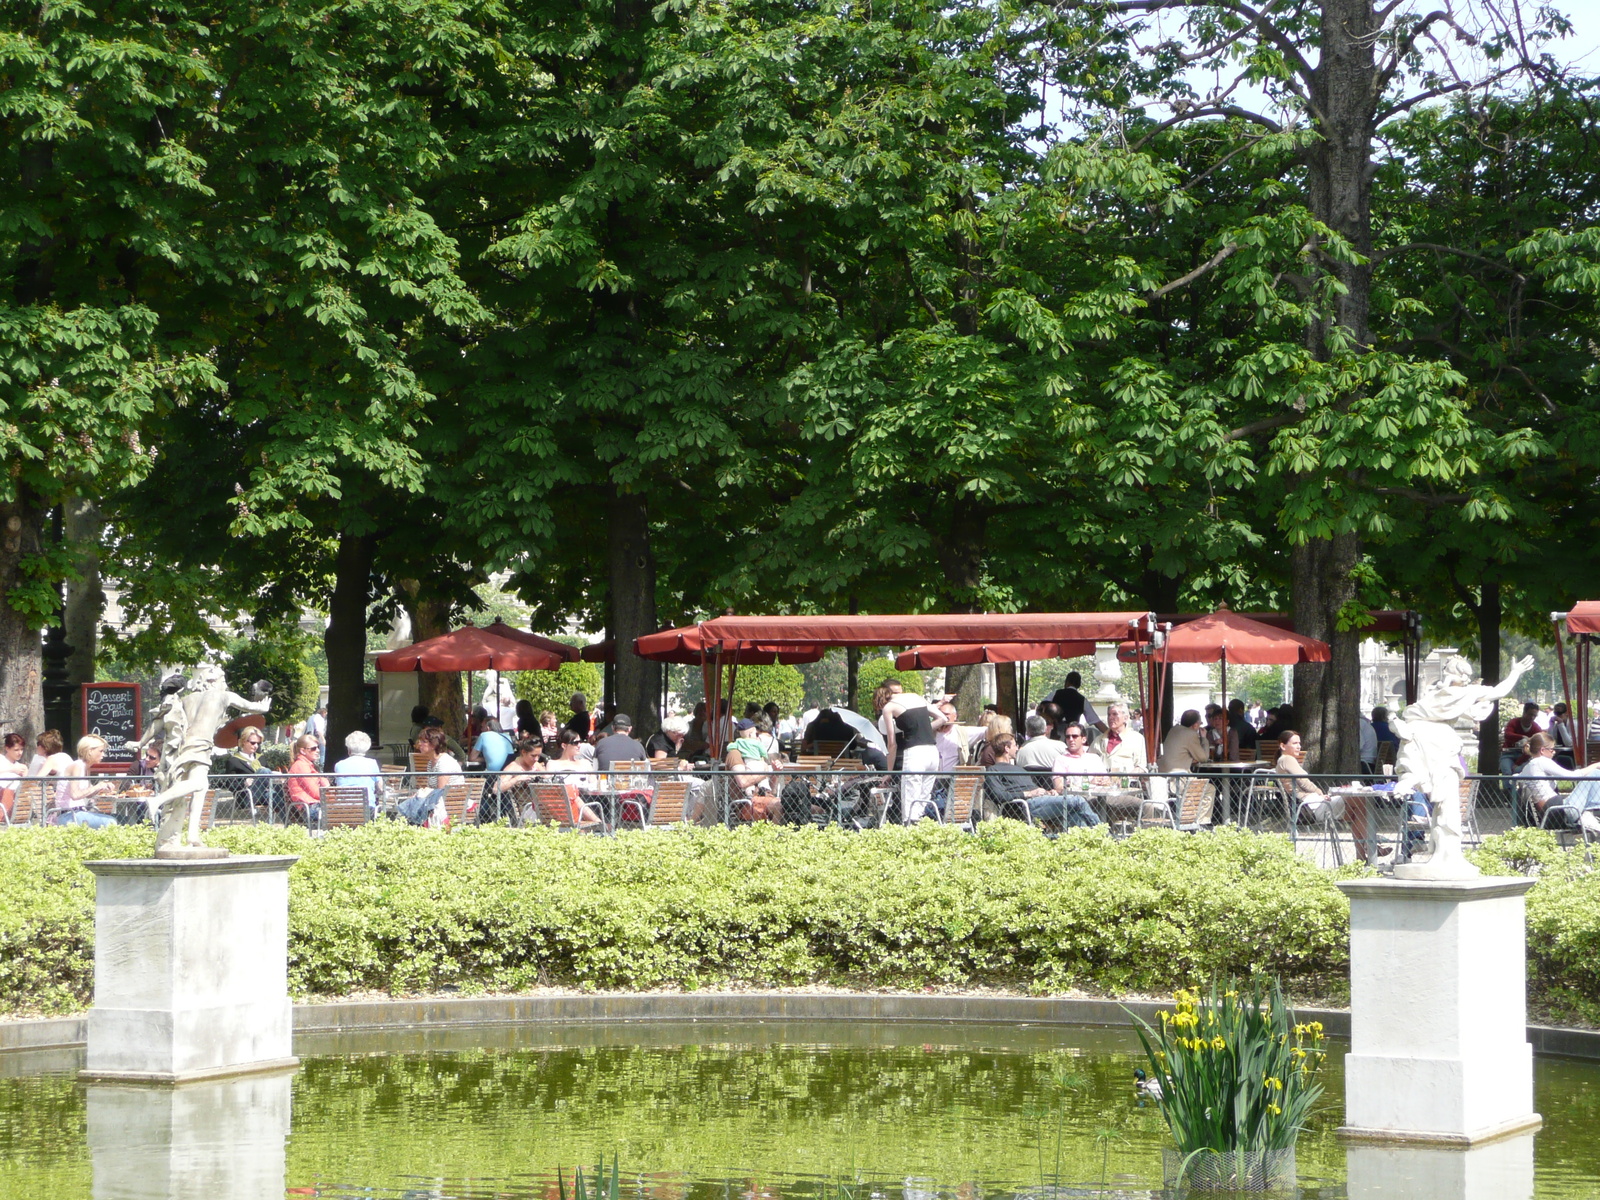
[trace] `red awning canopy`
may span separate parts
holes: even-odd
[[[1167,636],[1166,645],[1155,653],[1160,660],[1173,662],[1217,662],[1256,665],[1331,661],[1331,650],[1327,643],[1232,612],[1224,607],[1211,614],[1177,624]],[[1119,657],[1135,657],[1136,645],[1128,642],[1119,651]]]
[[[1566,621],[1568,632],[1574,634],[1600,634],[1600,601],[1585,601],[1574,604],[1567,614]]]
[[[973,664],[1025,662],[1059,658],[1070,658],[1094,654],[1096,642],[1090,641],[1058,641],[1054,642],[1027,642],[1017,643],[919,646],[899,652],[895,660],[896,670],[914,670]]]
[[[635,652],[641,657],[649,660],[695,665],[704,665],[707,642],[703,634],[703,626],[690,626],[665,630],[636,639]],[[724,647],[719,660],[725,664],[759,665],[811,663],[820,660],[828,647],[820,644],[784,641],[772,641]],[[609,646],[614,657],[614,642],[600,644]]]
[[[724,616],[699,624],[700,644],[708,650],[720,646],[812,644],[823,647],[932,645],[944,644],[996,646],[1001,643],[1043,643],[1067,641],[1117,641],[1146,638],[1154,620],[1148,611],[1076,614],[941,614],[878,616]]]
[[[491,670],[512,671],[557,669],[567,660],[546,650],[493,634],[484,629],[468,626],[403,648],[377,655],[374,660],[376,669],[383,672],[438,672]]]
[[[1369,613],[1369,621],[1357,628],[1357,632],[1372,634],[1389,634],[1420,630],[1420,615],[1412,610],[1374,610]],[[1261,624],[1273,626],[1281,629],[1294,630],[1294,622],[1292,616],[1280,613],[1245,613],[1239,614]],[[1185,613],[1164,613],[1157,616],[1158,621],[1178,626],[1202,619],[1213,614]]]
[[[580,649],[534,633],[514,628],[498,618],[485,628],[485,632],[526,645],[536,647],[561,657],[568,662],[579,661]]]

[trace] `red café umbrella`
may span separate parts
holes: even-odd
[[[1072,658],[1094,654],[1096,644],[1092,641],[1054,641],[1048,642],[1004,643],[998,645],[968,644],[917,646],[900,652],[895,658],[896,670],[917,670],[970,664],[1028,662],[1057,658]]]
[[[1220,662],[1222,666],[1222,691],[1225,704],[1227,695],[1226,668],[1229,663],[1252,665],[1280,665],[1307,662],[1327,662],[1331,660],[1331,648],[1322,641],[1236,614],[1223,606],[1214,612],[1177,626],[1167,633],[1165,645],[1152,653],[1164,662]],[[1152,652],[1148,647],[1138,643],[1125,642],[1119,649],[1119,658],[1133,660]]]
[[[376,670],[386,672],[437,672],[495,670],[500,671],[555,670],[568,660],[547,650],[494,634],[485,629],[468,626],[402,648],[377,655],[374,661]]]
[[[485,632],[530,646],[539,648],[561,657],[568,662],[578,661],[580,657],[579,649],[540,635],[513,627],[498,618],[484,629]]]

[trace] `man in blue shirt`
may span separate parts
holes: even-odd
[[[473,747],[470,757],[471,761],[483,763],[487,772],[500,772],[515,751],[510,738],[501,730],[498,720],[489,716],[485,721],[484,727]]]

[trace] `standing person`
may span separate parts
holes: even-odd
[[[932,793],[939,761],[936,734],[950,723],[944,715],[930,708],[923,696],[906,694],[898,681],[888,681],[889,693],[880,706],[880,727],[885,734],[888,756],[892,766],[898,761],[902,819],[907,825],[921,820],[932,805]]]
[[[1397,737],[1389,724],[1389,712],[1385,706],[1377,706],[1372,709],[1370,719],[1379,742],[1399,742]]]
[[[1107,725],[1103,722],[1081,690],[1082,680],[1081,673],[1075,670],[1067,674],[1062,686],[1049,699],[1058,709],[1056,724],[1057,729],[1063,729],[1067,723],[1081,722],[1102,732],[1106,731]]]
[[[369,755],[372,743],[369,735],[363,731],[357,730],[348,734],[345,739],[346,757],[335,763],[333,769],[335,785],[341,788],[361,788],[366,794],[366,805],[369,818],[376,816],[380,789],[381,770],[376,760]]]
[[[1379,741],[1375,725],[1365,716],[1360,716],[1359,721],[1359,761],[1362,772],[1369,775],[1377,775],[1377,764]]]
[[[109,744],[105,740],[95,735],[87,735],[77,743],[78,758],[70,762],[61,774],[63,782],[58,786],[53,811],[48,819],[51,824],[83,824],[100,830],[117,824],[113,816],[95,811],[90,804],[95,797],[115,792],[117,784],[109,780],[94,783],[90,782],[91,770],[101,762]]]
[[[11,732],[4,735],[3,748],[0,752],[0,808],[3,812],[3,819],[0,823],[9,823],[13,816],[19,786],[17,782],[28,770],[22,761],[27,747],[26,739],[21,733]]]
[[[1504,727],[1500,763],[1500,774],[1506,777],[1514,774],[1529,760],[1523,744],[1534,734],[1540,732],[1537,723],[1539,709],[1537,703],[1529,700],[1524,702],[1521,716],[1508,721]]]
[[[323,782],[319,775],[320,765],[318,758],[320,747],[314,735],[307,733],[297,738],[294,744],[294,758],[289,768],[286,788],[290,820],[297,816],[304,821],[308,829],[316,829],[320,823],[322,810],[321,797]]]
[[[327,727],[327,707],[324,703],[308,716],[301,731],[303,736],[309,736],[315,739],[316,747],[314,759],[319,771],[325,759],[325,754]]]
[[[596,763],[601,772],[610,771],[614,762],[644,760],[648,757],[644,745],[632,736],[633,723],[630,714],[618,713],[612,719],[610,725],[611,732],[596,743],[594,748]]]

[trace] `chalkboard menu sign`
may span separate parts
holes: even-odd
[[[142,733],[140,684],[134,683],[90,683],[81,685],[82,729],[86,735],[96,735],[106,740],[108,747],[100,769],[124,770],[135,762],[137,746]]]

